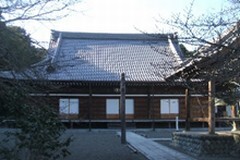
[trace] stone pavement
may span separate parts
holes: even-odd
[[[150,160],[195,160],[195,159],[185,154],[181,153],[177,151],[157,143],[150,139],[148,139],[137,134],[132,132],[127,132],[126,135],[127,142],[133,147],[145,156]],[[121,134],[120,132],[119,134]]]

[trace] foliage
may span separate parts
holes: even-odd
[[[32,45],[32,43],[31,38],[27,35],[25,30],[19,27],[11,26],[7,26],[3,24],[5,23],[0,23],[1,24],[0,37],[1,37],[0,42],[0,58],[1,56],[0,63],[0,70],[12,70],[19,71],[28,67],[32,64],[37,62],[38,61],[43,57],[46,52],[44,49],[38,48]]]
[[[71,140],[70,138],[65,139],[61,136],[65,129],[61,122],[59,121],[57,112],[42,100],[41,103],[35,101],[34,97],[27,96],[28,94],[34,91],[35,86],[27,85],[23,82],[16,79],[8,80],[0,79],[0,84],[1,88],[0,93],[0,112],[1,122],[8,120],[14,121],[15,126],[18,130],[11,132],[5,132],[6,137],[0,147],[0,157],[7,159],[20,159],[33,160],[38,159],[42,160],[55,159],[69,155],[67,148]],[[29,36],[27,36],[25,30],[18,27],[8,27],[4,26],[4,31],[0,32],[1,36],[4,36],[4,40],[0,39],[0,47],[2,59],[0,61],[1,69],[7,69],[20,72],[24,69],[28,68],[33,63],[38,62],[40,58],[36,53],[43,51],[32,46]]]
[[[64,130],[64,128],[60,122],[54,109],[42,101],[36,103],[34,99],[27,95],[32,92],[35,86],[25,85],[22,81],[18,81],[16,77],[12,78],[10,81],[0,77],[0,124],[4,120],[14,120],[15,125],[18,129],[13,132],[6,133],[6,139],[1,143],[0,158],[11,159],[25,159],[29,160],[36,159],[58,159],[62,156],[68,155],[67,147],[70,142],[69,138],[65,139],[61,136]],[[0,71],[7,70],[14,71],[20,73],[26,69],[31,69],[31,65],[39,61],[44,55],[46,51],[43,49],[35,47],[30,37],[25,30],[19,27],[10,26],[13,22],[31,20],[55,20],[68,16],[71,6],[79,2],[81,0],[0,0]],[[26,81],[31,82],[30,78]]]
[[[58,115],[54,109],[43,102],[39,103],[27,96],[26,92],[29,92],[26,85],[22,84],[16,83],[16,87],[5,88],[5,97],[1,97],[0,101],[5,114],[1,115],[5,117],[5,119],[14,119],[17,130],[5,133],[6,137],[0,147],[0,154],[6,159],[16,159],[33,160],[38,159],[42,160],[55,159],[59,159],[60,157],[64,157],[70,154],[67,148],[71,141],[70,137],[65,139],[61,136],[65,129],[62,123],[58,120]],[[23,86],[24,90],[19,90],[20,86]],[[25,100],[28,99],[28,101]]]
[[[228,81],[230,82],[223,83],[220,88],[219,86],[218,89],[216,96],[217,97],[221,98],[226,103],[229,105],[235,105],[240,99],[240,95],[239,84],[234,81]]]

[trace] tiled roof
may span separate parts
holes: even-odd
[[[179,66],[182,61],[182,55],[178,47],[177,41],[174,35],[161,35],[153,34],[149,35],[141,34],[115,34],[93,33],[81,33],[59,32],[53,31],[49,52],[49,61],[44,62],[49,65],[44,70],[45,79],[51,80],[72,81],[119,81],[121,73],[125,73],[126,77],[126,81],[140,81],[149,82],[164,81],[164,77],[173,71],[173,68]]]
[[[236,62],[239,52],[235,52],[237,47],[238,49],[239,47],[239,35],[240,29],[239,24],[235,25],[229,29],[220,36],[217,38],[220,38],[216,40],[212,42],[211,43],[210,41],[211,45],[207,44],[203,46],[195,53],[193,57],[183,62],[182,65],[166,78],[171,79],[175,79],[180,77],[186,79],[191,77],[192,78],[201,77],[201,79],[212,77],[213,77],[212,70],[211,72],[212,68],[216,74],[217,72],[218,74],[214,76],[222,76],[220,73],[221,73],[226,76],[226,69],[227,69],[228,77],[230,77],[230,71],[232,71],[235,76],[237,72],[233,72],[237,69],[236,64],[234,63],[236,66],[232,66],[234,61]],[[227,64],[227,67],[225,65],[223,64]],[[233,69],[229,68],[233,67]],[[220,78],[223,79],[222,77]]]

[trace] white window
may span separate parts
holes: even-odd
[[[134,114],[134,100],[132,99],[126,99],[126,114]]]
[[[107,99],[106,104],[106,108],[107,106],[106,110],[107,114],[119,114],[119,99]]]
[[[179,103],[178,99],[170,99],[170,104],[169,109],[170,107],[169,112],[169,113],[176,114],[180,113],[179,112]]]
[[[161,111],[160,109],[161,114],[178,114],[179,112],[179,100],[177,99],[161,99],[160,101],[161,107]]]
[[[59,99],[59,110],[60,114],[78,114],[79,112],[79,100],[77,99],[70,99],[66,98],[63,98]]]
[[[119,111],[120,103],[119,99],[107,99],[106,102],[106,113],[109,114],[119,114]],[[126,107],[125,105],[126,109],[125,107],[126,114],[134,114],[134,100],[132,99],[126,99]]]
[[[161,99],[161,114],[169,114],[169,99]]]

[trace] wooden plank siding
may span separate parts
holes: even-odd
[[[134,99],[134,115],[135,113],[134,118],[137,119],[148,119],[148,115],[149,113],[147,103],[148,105],[147,98],[145,97],[137,97],[135,98]]]
[[[152,96],[149,103],[149,97],[127,97],[130,99],[134,99],[134,115],[126,115],[126,119],[133,119],[137,120],[146,119],[144,120],[151,119],[175,119],[176,115],[181,119],[186,119],[186,110],[184,102],[184,97],[156,97]],[[88,120],[90,116],[92,120],[119,119],[119,115],[106,115],[106,99],[116,99],[120,97],[91,97],[92,102],[91,111],[89,111],[89,97],[68,97],[62,96],[56,97],[35,97],[41,99],[41,101],[45,100],[50,106],[54,106],[56,109],[56,111],[59,111],[59,98],[79,98],[79,115],[60,115],[60,118],[65,119],[71,119]],[[195,117],[200,118],[204,118],[208,116],[207,97],[191,97],[190,103],[191,109],[191,118]],[[160,112],[161,108],[160,99],[179,99],[179,114],[161,114]]]
[[[190,103],[191,111],[190,113],[191,117],[208,117],[208,98],[206,97],[191,97]]]
[[[106,119],[106,100],[104,98],[100,97],[92,97],[92,111],[91,115],[92,119]],[[81,107],[88,108],[88,106],[87,106],[83,106]]]
[[[174,120],[178,116],[182,120],[186,120],[187,111],[185,107],[185,88],[181,87],[172,86],[168,87],[164,86],[127,86],[126,91],[126,99],[134,99],[134,114],[126,114],[126,119],[139,121],[140,120],[157,120],[170,121]],[[102,120],[100,121],[109,120],[120,120],[119,114],[107,114],[107,108],[106,104],[107,99],[120,99],[120,94],[118,90],[119,86],[103,86],[92,83],[90,88],[87,84],[87,86],[58,86],[51,90],[48,90],[48,94],[42,95],[35,95],[35,98],[41,101],[45,101],[49,106],[53,106],[59,113],[59,99],[63,98],[67,98],[69,99],[74,98],[79,100],[79,114],[75,115],[60,115],[59,118],[66,120]],[[190,108],[191,106],[190,118],[196,117],[199,118],[204,118],[208,116],[208,98],[198,94],[190,95]],[[178,99],[179,105],[179,114],[161,114],[161,99]],[[35,94],[30,94],[33,96]],[[90,99],[90,94],[92,95]]]

